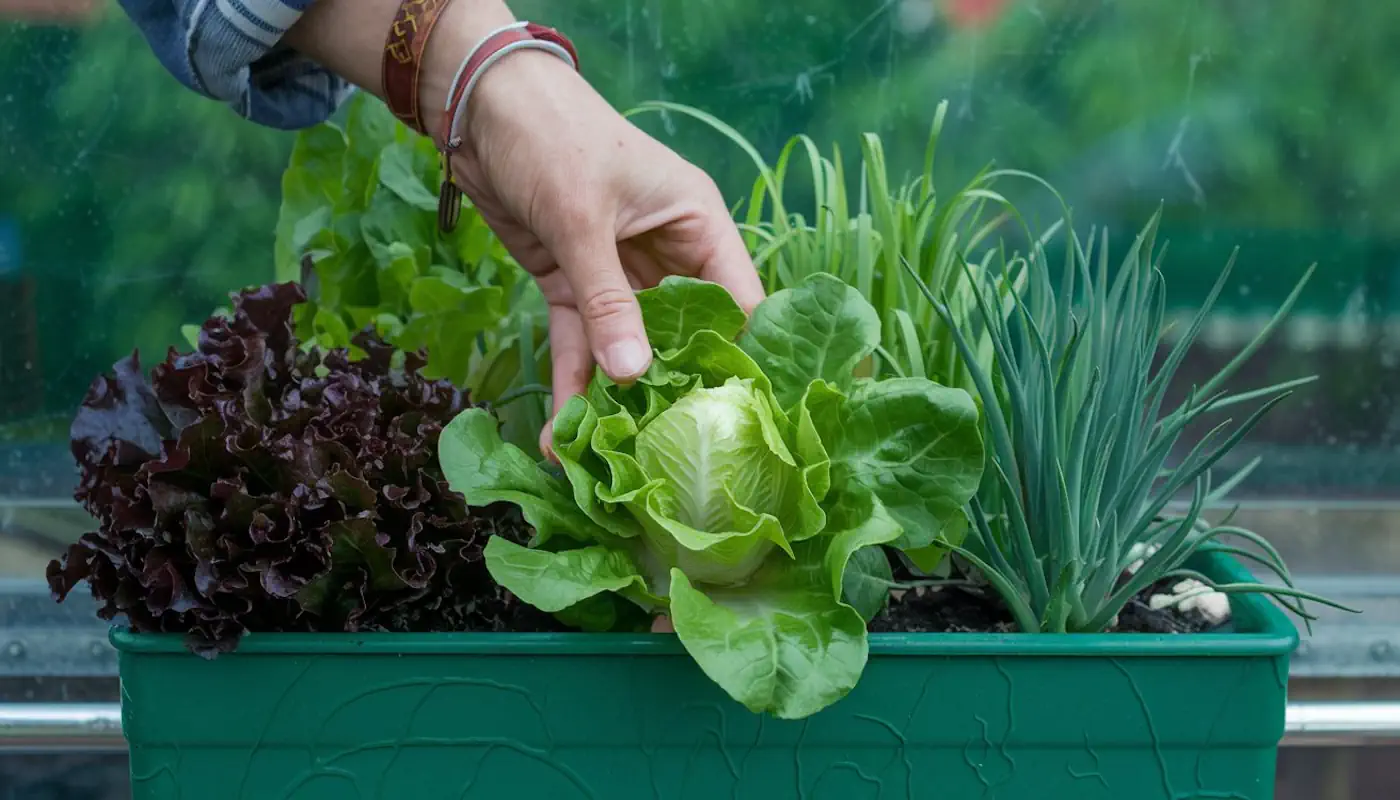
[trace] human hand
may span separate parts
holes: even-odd
[[[626,120],[566,64],[546,53],[525,51],[513,54],[484,74],[469,103],[464,145],[452,165],[459,184],[514,258],[534,276],[549,305],[549,335],[552,352],[554,415],[572,395],[584,391],[596,364],[612,379],[626,384],[646,372],[653,357],[633,291],[655,285],[668,275],[692,276],[722,284],[747,312],[764,299],[760,280],[717,187],[706,174]],[[541,434],[541,450],[552,459],[552,423]]]

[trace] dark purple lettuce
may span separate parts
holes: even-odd
[[[123,617],[135,632],[183,632],[194,650],[207,654],[231,650],[244,632],[526,630],[553,627],[549,619],[514,601],[489,578],[481,550],[492,533],[523,542],[529,537],[523,521],[507,509],[470,509],[444,482],[436,461],[439,432],[469,401],[448,382],[421,378],[422,357],[400,353],[367,331],[354,339],[363,356],[352,360],[346,351],[301,348],[294,335],[293,309],[306,298],[296,283],[263,286],[234,296],[234,316],[210,318],[202,327],[196,353],[170,355],[145,379],[136,353],[93,382],[71,427],[71,448],[82,474],[74,497],[99,520],[99,530],[86,534],[48,568],[48,583],[59,601],[86,579],[105,619]]]

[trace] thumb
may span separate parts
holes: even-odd
[[[647,371],[652,361],[652,351],[646,336],[639,304],[621,266],[615,241],[608,237],[598,237],[564,247],[555,257],[568,279],[594,359],[608,377],[620,383],[631,383]]]

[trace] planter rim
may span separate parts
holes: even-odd
[[[1242,630],[1219,633],[1169,634],[1107,633],[1088,634],[874,633],[869,635],[869,655],[887,657],[999,656],[1004,657],[1273,657],[1291,654],[1300,642],[1296,628],[1269,597],[1251,594],[1231,596],[1233,618]],[[252,633],[245,635],[234,652],[219,657],[326,654],[393,657],[409,655],[556,656],[686,656],[684,648],[675,635],[642,633],[503,633],[450,632],[444,633]],[[188,655],[182,634],[140,634],[115,626],[108,637],[120,653]],[[1213,554],[1196,561],[1201,571],[1219,582],[1251,581],[1255,578],[1234,558]]]
[[[876,633],[869,636],[870,656],[913,657],[985,656],[1020,657],[1261,657],[1291,654],[1298,642],[1296,634],[1273,631],[1262,633],[1158,634],[1038,634]],[[396,633],[334,634],[278,633],[245,635],[235,652],[218,657],[325,654],[396,657],[408,655],[559,656],[686,656],[686,652],[676,637],[663,634],[555,633]],[[108,636],[115,648],[123,653],[188,655],[182,634],[135,634],[124,628],[114,628]]]

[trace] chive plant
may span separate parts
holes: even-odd
[[[835,275],[857,289],[876,309],[882,321],[882,342],[870,370],[877,375],[925,378],[973,391],[971,377],[947,328],[904,271],[901,263],[910,263],[917,278],[947,300],[948,310],[985,365],[992,356],[991,342],[974,312],[975,296],[963,265],[963,253],[974,250],[1009,216],[1010,202],[993,187],[999,179],[1024,173],[986,168],[956,192],[940,194],[934,183],[935,156],[947,108],[946,100],[936,108],[920,173],[903,183],[891,182],[883,145],[877,134],[867,133],[860,138],[859,191],[851,195],[841,147],[834,145],[828,158],[808,135],[790,138],[772,166],[742,134],[715,116],[685,105],[654,100],[637,107],[628,113],[665,112],[693,117],[734,142],[752,161],[759,172],[738,222],[768,293],[795,286],[809,275],[820,272]],[[810,216],[789,209],[786,197],[790,175],[803,166],[809,176],[814,201]],[[997,288],[1006,311],[1014,286],[1002,285]],[[984,267],[975,263],[969,267],[976,277]]]
[[[1202,518],[1203,507],[1224,497],[1258,464],[1257,459],[1217,485],[1212,471],[1275,405],[1311,376],[1236,394],[1221,388],[1272,333],[1297,300],[1312,272],[1311,267],[1266,326],[1221,370],[1168,409],[1168,387],[1229,278],[1234,255],[1182,335],[1157,364],[1164,337],[1165,295],[1154,218],[1135,239],[1115,275],[1110,276],[1107,234],[1081,242],[1070,225],[1056,225],[1065,238],[1064,265],[1053,276],[1043,237],[1029,244],[1026,256],[1000,254],[996,261],[965,269],[975,308],[995,357],[982,358],[945,286],[930,283],[912,263],[905,271],[942,319],[982,400],[984,435],[988,445],[987,480],[969,508],[971,533],[963,545],[947,545],[977,568],[1004,599],[1020,629],[1026,632],[1095,632],[1111,627],[1124,606],[1138,593],[1164,579],[1190,578],[1223,593],[1266,593],[1307,621],[1313,619],[1303,600],[1341,606],[1296,588],[1281,557],[1261,535],[1226,522],[1212,525]],[[1223,552],[1251,561],[1277,576],[1280,583],[1218,583],[1190,568],[1193,554]],[[1203,418],[1251,403],[1258,407],[1237,423],[1225,418],[1194,441],[1183,441],[1189,426]],[[1183,511],[1168,510],[1173,499],[1189,490],[1190,505]],[[1014,276],[1025,288],[1008,296],[1000,288]],[[1189,445],[1178,461],[1170,462],[1178,444]],[[1012,309],[1006,314],[1001,305],[1009,296]],[[1140,568],[1128,570],[1145,552]]]

